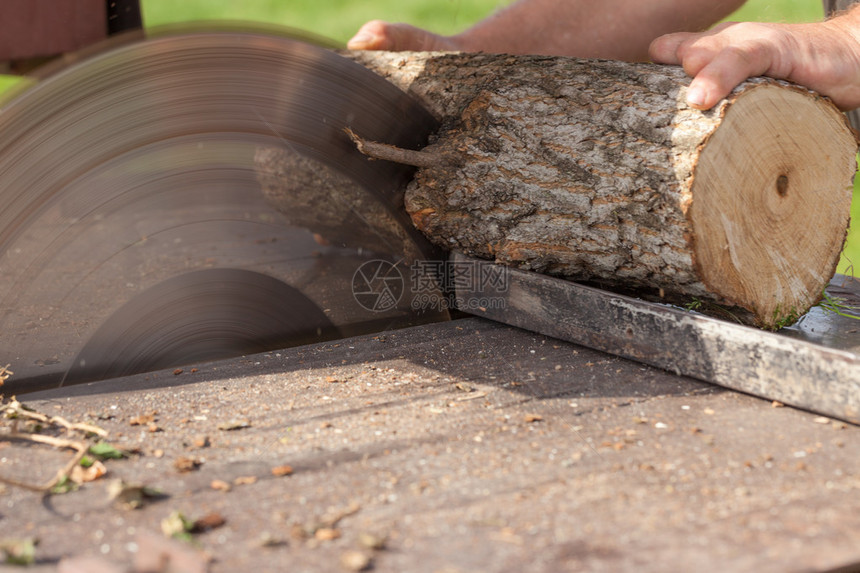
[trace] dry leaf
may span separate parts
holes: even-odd
[[[4,558],[3,563],[11,565],[21,565],[28,566],[35,563],[35,550],[40,540],[33,538],[22,538],[18,539],[12,538],[0,540],[0,553],[2,553]]]
[[[88,467],[84,467],[80,465],[76,465],[72,470],[69,476],[72,481],[78,484],[94,481],[104,476],[107,471],[105,465],[100,461],[96,460]]]

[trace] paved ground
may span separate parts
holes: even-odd
[[[48,497],[8,485],[0,498],[0,538],[38,537],[36,570],[78,571],[96,571],[67,558],[98,557],[118,571],[143,570],[145,558],[164,558],[154,570],[193,571],[207,554],[211,571],[347,571],[366,565],[376,571],[464,572],[469,571],[819,571],[860,563],[860,429],[568,344],[479,319],[467,319],[190,368],[26,396],[26,402],[40,412],[101,425],[114,445],[138,451],[128,459],[106,461],[107,475],[72,492]],[[36,481],[49,478],[69,455],[13,442],[0,447],[0,472]],[[160,489],[165,495],[134,511],[109,500],[108,485],[118,478]],[[175,547],[162,539],[161,523],[174,511],[218,525]]]

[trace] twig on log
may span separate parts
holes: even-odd
[[[427,151],[403,149],[395,146],[365,139],[361,137],[347,126],[343,131],[347,134],[356,146],[359,152],[373,159],[377,159],[424,168],[436,167],[454,163],[449,155]]]

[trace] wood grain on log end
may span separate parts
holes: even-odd
[[[688,216],[691,221],[694,263],[704,284],[729,302],[752,311],[758,324],[769,328],[794,321],[816,303],[834,273],[847,232],[856,164],[854,139],[839,111],[810,92],[766,84],[743,91],[727,108],[721,125],[708,139],[695,165]]]

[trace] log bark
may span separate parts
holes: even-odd
[[[422,100],[444,125],[425,152],[446,159],[420,168],[406,192],[405,204],[416,226],[437,245],[509,265],[643,295],[660,295],[665,301],[722,309],[741,321],[772,329],[793,322],[817,302],[835,270],[848,228],[857,142],[843,115],[831,102],[804,88],[765,78],[749,79],[711,111],[689,109],[684,100],[689,77],[678,67],[552,57],[446,53],[376,53],[351,53],[356,60]]]

